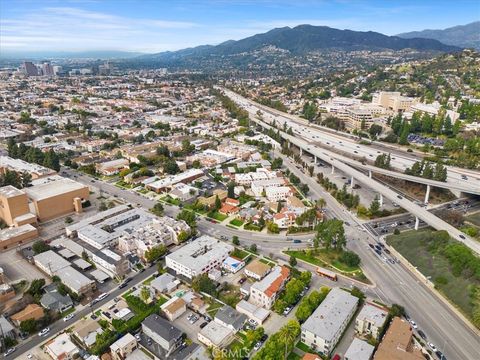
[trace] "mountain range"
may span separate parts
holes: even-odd
[[[287,51],[294,55],[302,55],[312,52],[327,49],[333,49],[349,51],[356,50],[380,50],[389,49],[394,50],[413,49],[421,51],[433,51],[442,52],[459,51],[459,47],[447,45],[437,40],[421,38],[402,38],[395,36],[389,36],[372,31],[364,32],[336,29],[324,26],[300,25],[292,28],[288,27],[277,28],[261,34],[257,34],[237,41],[230,40],[215,46],[209,45],[204,45],[172,52],[165,52],[140,56],[139,59],[145,59],[169,61],[195,57],[200,58],[216,56],[226,56],[252,52],[270,46]]]
[[[474,48],[480,51],[480,21],[476,21],[465,25],[456,26],[440,30],[431,30],[429,29],[421,31],[416,31],[399,34],[397,36],[405,39],[418,38],[425,38],[438,40],[445,44],[465,48]]]

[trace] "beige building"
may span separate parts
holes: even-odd
[[[174,297],[161,306],[161,309],[164,313],[167,318],[171,321],[173,321],[179,317],[184,313],[186,312],[186,303],[182,298]]]
[[[372,100],[372,104],[379,105],[387,109],[391,110],[395,112],[403,112],[407,110],[414,104],[418,101],[416,98],[401,96],[401,92],[380,92],[373,95]]]
[[[122,337],[115,342],[110,346],[112,360],[123,360],[137,348],[137,342],[135,338],[132,334],[128,333]]]
[[[0,251],[2,251],[16,246],[19,244],[25,243],[38,237],[38,230],[33,226],[29,224],[25,224],[17,227],[13,227],[0,230]]]
[[[290,272],[288,268],[284,266],[275,266],[272,270],[267,276],[260,281],[253,284],[250,289],[250,301],[254,304],[258,306],[263,307],[270,310],[278,295],[284,287],[286,283],[290,277]]]
[[[59,176],[55,176],[37,180],[33,182],[33,186],[25,189],[28,197],[31,201],[31,208],[36,215],[39,221],[45,221],[74,212],[82,212],[82,201],[89,199],[89,188],[81,183],[65,178]]]
[[[27,223],[36,223],[36,217],[30,213],[27,194],[23,191],[16,188],[13,186],[9,185],[0,188],[0,218],[9,226],[18,226]]]
[[[51,340],[46,343],[44,348],[46,353],[54,360],[68,360],[76,358],[78,356],[79,350],[75,345],[70,339],[68,333],[63,333]]]
[[[266,264],[263,263],[258,260],[254,260],[246,266],[244,271],[246,275],[253,278],[257,280],[261,280],[262,279],[269,273],[271,268]]]

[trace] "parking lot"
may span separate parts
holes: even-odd
[[[201,331],[200,325],[206,321],[202,316],[192,311],[187,309],[187,311],[174,321],[174,324],[181,330],[186,333],[188,338],[194,341],[197,339],[197,334]],[[188,320],[188,316],[193,313],[198,319],[193,324]]]
[[[12,249],[5,252],[0,252],[0,265],[3,269],[8,282],[15,283],[24,280],[30,282],[35,279],[45,278],[48,284],[50,282],[49,277],[27,261],[22,258],[21,254],[17,252],[17,249]]]

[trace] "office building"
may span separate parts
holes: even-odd
[[[27,76],[38,76],[39,74],[38,69],[36,65],[29,61],[24,61],[22,65],[21,66],[21,71]]]

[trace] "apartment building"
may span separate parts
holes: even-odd
[[[178,244],[178,236],[181,232],[190,233],[191,229],[183,220],[176,220],[169,217],[163,217],[158,219],[154,218],[151,223],[146,224],[145,226],[126,229],[118,240],[118,246],[120,251],[124,253],[130,252],[135,254],[141,258],[144,258],[145,252],[156,246],[161,245],[168,246],[174,244]]]
[[[34,180],[40,178],[56,174],[55,170],[36,164],[33,164],[20,159],[15,159],[8,156],[0,156],[0,174],[5,174],[6,170],[13,171],[20,173],[26,172],[30,174]]]
[[[137,348],[137,341],[133,335],[127,332],[125,335],[113,343],[110,347],[110,353],[113,360],[123,360]]]
[[[324,355],[329,355],[334,348],[341,337],[349,322],[356,310],[358,302],[358,298],[339,288],[333,288],[329,293],[325,299],[301,327],[301,341],[314,350]]]
[[[189,169],[179,174],[166,176],[165,178],[146,184],[146,187],[150,190],[160,193],[171,189],[173,185],[180,183],[187,183],[192,181],[204,175],[203,171],[199,169]]]
[[[222,242],[212,237],[204,235],[192,242],[178,249],[174,252],[166,256],[166,267],[172,269],[177,274],[182,275],[190,279],[200,274],[207,273],[213,269],[220,268],[223,262],[234,249],[231,245]]]
[[[250,301],[254,304],[262,307],[266,309],[271,309],[272,306],[278,295],[285,285],[288,280],[290,276],[290,271],[287,267],[283,266],[275,266],[268,275],[261,280],[253,284],[250,289]]]
[[[257,280],[261,280],[262,279],[269,273],[271,269],[269,265],[263,263],[256,259],[252,261],[245,267],[244,273],[248,276],[253,278]]]
[[[183,340],[183,333],[171,323],[168,321],[155,314],[152,314],[145,319],[142,323],[142,331],[147,336],[161,348],[163,357],[159,358],[166,358],[182,344]]]
[[[370,335],[377,340],[380,335],[380,332],[383,327],[384,326],[388,316],[388,311],[380,306],[368,303],[365,303],[360,312],[356,318],[355,323],[355,331],[360,335]]]

